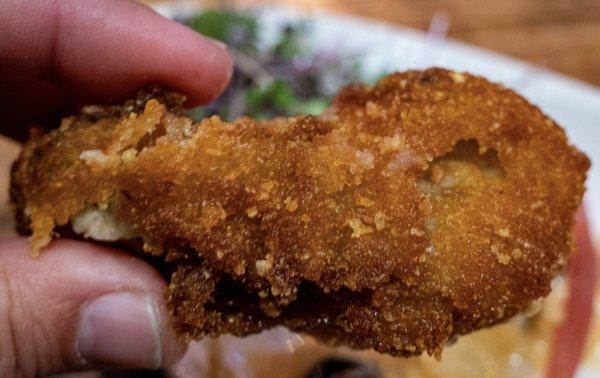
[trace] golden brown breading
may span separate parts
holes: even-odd
[[[162,257],[174,269],[169,290],[169,303],[177,332],[196,338],[227,333],[244,335],[277,325],[312,334],[331,344],[341,344],[404,356],[439,352],[450,338],[508,319],[548,292],[550,280],[556,275],[572,248],[570,236],[574,213],[582,197],[589,159],[569,145],[562,129],[519,95],[479,77],[437,69],[389,75],[373,87],[356,86],[343,89],[322,117],[299,117],[258,122],[245,118],[227,124],[215,116],[196,123],[180,114],[177,95],[162,97],[143,96],[123,107],[90,107],[77,117],[66,118],[59,129],[29,141],[14,169],[12,193],[22,230],[31,230],[34,249],[42,249],[61,228],[72,226],[76,232],[101,240],[130,239],[130,245]]]

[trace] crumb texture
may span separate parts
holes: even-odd
[[[102,240],[137,239],[140,250],[159,256],[174,267],[168,297],[176,331],[193,338],[229,333],[242,336],[278,325],[314,335],[333,345],[342,344],[396,355],[439,354],[448,339],[500,322],[525,309],[533,301],[548,294],[550,283],[571,251],[570,229],[583,193],[589,160],[569,144],[562,129],[518,94],[479,77],[438,69],[392,74],[373,86],[354,86],[343,89],[323,117],[306,116],[258,122],[244,117],[229,123],[213,117],[197,123],[182,115],[178,95],[145,94],[121,107],[87,107],[77,116],[65,118],[58,129],[28,141],[13,169],[12,194],[21,231],[30,232],[34,249],[40,250],[65,226],[84,236]]]

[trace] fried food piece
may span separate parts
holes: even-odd
[[[229,123],[214,117],[196,123],[180,113],[181,96],[145,94],[121,107],[87,107],[76,117],[65,118],[59,129],[29,140],[14,167],[12,191],[21,231],[31,232],[35,251],[66,230],[100,241],[127,241],[131,248],[156,255],[173,270],[167,297],[176,331],[192,338],[230,333],[241,337],[277,325],[316,336],[325,342],[404,356],[418,355],[424,351],[438,356],[447,340],[508,319],[548,293],[551,280],[564,264],[570,252],[573,215],[583,196],[588,159],[569,144],[562,129],[519,95],[479,77],[438,69],[392,74],[373,86],[354,86],[343,89],[323,117],[305,116],[259,122],[246,118]]]

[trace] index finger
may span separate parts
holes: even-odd
[[[145,84],[161,84],[186,94],[190,105],[207,102],[219,95],[228,83],[232,70],[232,61],[224,46],[180,24],[162,17],[147,7],[131,1],[121,0],[77,1],[60,0],[51,2],[42,0],[27,1],[9,0],[3,2],[0,16],[0,58],[0,85],[19,84],[51,80],[59,86],[89,98],[106,99],[115,99],[129,94]]]

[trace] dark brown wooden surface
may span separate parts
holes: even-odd
[[[303,9],[324,9],[371,18],[424,30],[428,29],[432,19],[437,14],[448,18],[450,23],[448,36],[450,37],[534,63],[600,86],[600,0],[503,0],[493,1],[471,0],[446,0],[442,1],[426,0],[284,0],[275,3],[291,5]],[[257,4],[273,4],[275,1],[255,0],[231,0],[221,2],[246,6]],[[208,2],[214,4],[220,2],[214,0]]]

